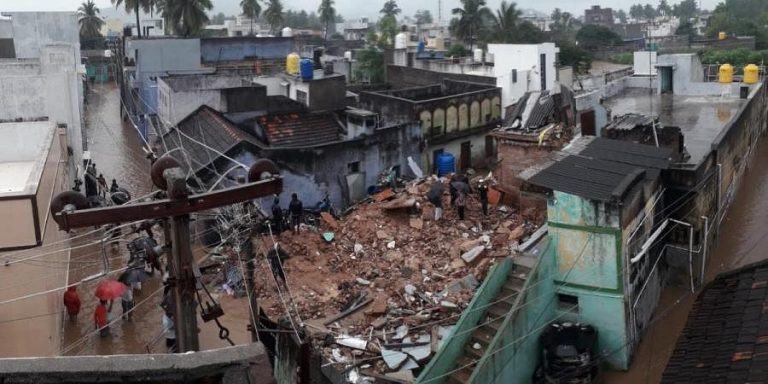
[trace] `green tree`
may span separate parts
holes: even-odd
[[[124,4],[125,12],[129,14],[133,12],[136,18],[137,38],[141,38],[140,14],[140,9],[147,13],[151,11],[153,2],[149,0],[111,0],[111,3],[117,8]]]
[[[394,44],[397,31],[397,21],[395,17],[390,15],[385,15],[380,19],[378,24],[378,28],[381,34],[379,37],[378,45],[381,47],[389,47]]]
[[[416,23],[420,25],[425,24],[429,24],[433,23],[433,17],[430,11],[428,10],[418,10],[414,16]]]
[[[664,16],[669,16],[671,15],[673,10],[671,6],[668,4],[667,0],[661,0],[658,6],[657,7],[657,11],[659,15]]]
[[[468,52],[463,44],[457,43],[453,44],[451,44],[451,45],[446,53],[447,57],[464,57],[468,55]]]
[[[358,80],[362,80],[362,82],[375,84],[384,82],[384,78],[385,68],[383,52],[374,47],[368,47],[368,48],[359,52],[357,59],[359,65],[356,72]]]
[[[756,40],[756,45],[758,49],[764,49],[768,48],[768,1],[762,0],[729,0],[718,5],[713,12],[709,20],[709,25],[707,29],[707,36],[712,37],[716,37],[721,30],[731,35],[748,36],[754,36]]]
[[[491,32],[493,42],[504,43],[512,43],[517,41],[519,30],[519,23],[522,12],[517,7],[516,3],[508,4],[505,0],[501,2],[499,9],[491,17],[491,22],[492,26],[490,30]]]
[[[657,16],[657,12],[655,8],[650,4],[646,4],[643,9],[643,13],[646,20],[653,20]]]
[[[327,41],[329,33],[331,29],[331,24],[335,21],[336,15],[336,11],[334,7],[334,0],[321,0],[318,10],[319,17],[320,21],[324,23],[324,37]]]
[[[78,9],[78,18],[80,38],[84,40],[95,40],[102,37],[101,31],[100,31],[105,22],[100,17],[100,11],[99,9],[92,0],[88,0],[82,3]]]
[[[563,12],[557,7],[552,13],[551,17],[553,22],[550,26],[550,33],[551,40],[557,42],[572,41],[575,36],[575,24],[572,15],[568,12]]]
[[[594,51],[621,43],[622,41],[621,37],[609,28],[597,25],[586,25],[580,29],[576,35],[576,39],[580,47],[588,51]]]
[[[641,20],[645,18],[645,13],[644,8],[642,4],[635,4],[630,7],[630,11],[629,13],[630,17],[631,17],[636,20]]]
[[[167,26],[177,34],[186,37],[200,35],[209,19],[207,13],[213,8],[211,0],[163,0],[157,2],[156,6],[166,20]]]
[[[622,10],[624,9],[619,9],[621,10],[616,11],[615,18],[617,18],[621,24],[626,24],[627,22],[628,17],[626,11]]]
[[[470,51],[472,52],[475,35],[483,29],[484,25],[484,21],[493,17],[492,13],[486,6],[486,0],[461,0],[462,8],[455,8],[451,11],[457,20],[454,24],[454,34],[461,39],[468,42]]]
[[[384,3],[384,4],[380,12],[382,14],[386,17],[390,17],[395,18],[401,13],[401,10],[397,4],[395,0],[389,0]]]
[[[682,21],[676,30],[675,34],[681,36],[688,36],[690,43],[693,39],[697,34],[693,24],[689,21]]]
[[[250,35],[253,35],[253,24],[254,20],[260,16],[262,10],[261,6],[257,0],[241,0],[240,4],[241,10],[242,8],[243,15],[247,16],[250,20]]]
[[[222,12],[219,12],[211,18],[210,23],[216,25],[223,25],[226,19],[226,15]]]
[[[282,25],[284,21],[283,12],[283,5],[281,0],[268,0],[268,6],[264,14],[268,24],[270,25],[270,31],[275,35]]]
[[[677,17],[682,21],[689,21],[698,14],[698,4],[697,0],[683,0],[683,1],[675,5],[673,9],[673,15]]]

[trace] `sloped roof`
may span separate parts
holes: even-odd
[[[662,383],[768,383],[768,262],[763,261],[719,276],[700,293],[688,317],[687,323],[663,374]]]
[[[255,146],[261,145],[256,138],[238,128],[221,114],[208,106],[203,105],[185,118],[175,127],[162,136],[162,141],[169,151],[180,148],[189,156],[193,171],[197,172],[206,167],[236,146],[242,143],[249,143]],[[188,169],[189,165],[183,155],[174,152],[174,156],[178,159],[184,168]]]
[[[657,178],[661,170],[669,166],[671,150],[646,145],[601,138],[594,138],[577,154],[570,155],[529,177],[527,181],[532,184],[590,199],[606,202],[620,198],[627,191],[641,178],[652,180]]]
[[[331,114],[309,114],[290,113],[286,114],[273,114],[261,117],[256,121],[262,128],[265,134],[267,143],[273,147],[310,147],[335,142],[340,140],[340,127],[335,117]]]

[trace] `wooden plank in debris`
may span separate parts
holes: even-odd
[[[365,300],[359,305],[348,309],[347,310],[336,315],[324,321],[323,325],[327,326],[328,325],[343,318],[348,316],[364,307],[373,301],[373,298],[370,297]]]
[[[388,188],[378,193],[373,196],[373,200],[376,202],[381,202],[389,199],[395,196],[395,193],[392,189],[392,188]]]
[[[338,222],[335,219],[329,212],[321,212],[320,215],[324,222],[328,224],[332,229],[337,230],[338,230],[339,226]]]

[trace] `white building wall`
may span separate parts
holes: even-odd
[[[71,46],[79,61],[79,39],[78,16],[73,12],[11,12],[3,14],[10,16],[13,27],[14,44],[17,58],[40,58],[43,46],[54,44],[66,44]]]
[[[494,57],[494,75],[497,79],[497,85],[502,87],[502,109],[517,102],[525,92],[531,91],[542,90],[541,79],[543,70],[545,74],[545,89],[551,91],[556,89],[557,79],[557,70],[556,63],[559,50],[553,42],[535,45],[507,44],[488,44],[488,50]],[[540,56],[545,54],[545,68],[541,69]],[[513,82],[513,70],[517,70],[517,82]]]

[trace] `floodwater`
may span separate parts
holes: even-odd
[[[65,320],[63,327],[63,339],[60,353],[66,355],[95,355],[161,353],[166,352],[162,323],[160,303],[163,295],[161,276],[157,272],[150,280],[144,283],[140,291],[135,291],[134,300],[136,308],[130,320],[123,320],[120,299],[115,300],[109,317],[112,323],[109,337],[99,337],[93,322],[93,313],[98,301],[93,295],[96,286],[104,277],[83,283],[77,288],[83,305],[77,321]],[[88,146],[97,169],[110,182],[114,177],[120,186],[129,190],[134,198],[151,193],[150,164],[142,149],[143,143],[134,127],[129,123],[121,122],[119,88],[113,83],[90,85],[86,110]],[[69,272],[69,284],[76,283],[89,276],[93,276],[105,271],[101,260],[107,259],[109,272],[124,268],[129,256],[125,241],[116,246],[107,245],[104,249],[98,244],[73,251]],[[219,320],[230,330],[230,337],[237,344],[248,343],[249,337],[246,328],[248,321],[248,305],[246,300],[232,298],[214,293],[214,297],[220,300],[226,315]],[[204,324],[198,316],[201,349],[208,349],[228,346],[228,342],[218,339],[218,329],[213,322]],[[123,239],[129,240],[136,237],[126,227],[123,231]],[[119,273],[113,273],[105,278],[116,279]],[[156,228],[157,239],[162,240],[162,236]],[[83,228],[81,233],[92,230]],[[98,240],[97,236],[90,240]]]
[[[743,177],[737,194],[722,224],[719,242],[710,255],[706,272],[707,281],[711,281],[717,274],[768,258],[764,250],[768,248],[768,169],[762,165],[768,164],[768,138],[761,138],[756,153]],[[611,384],[659,383],[667,362],[673,351],[678,337],[685,325],[686,319],[696,297],[689,289],[679,288],[668,288],[663,291],[661,300],[654,316],[654,323],[646,334],[639,347],[628,372],[610,372],[605,375],[606,383]]]

